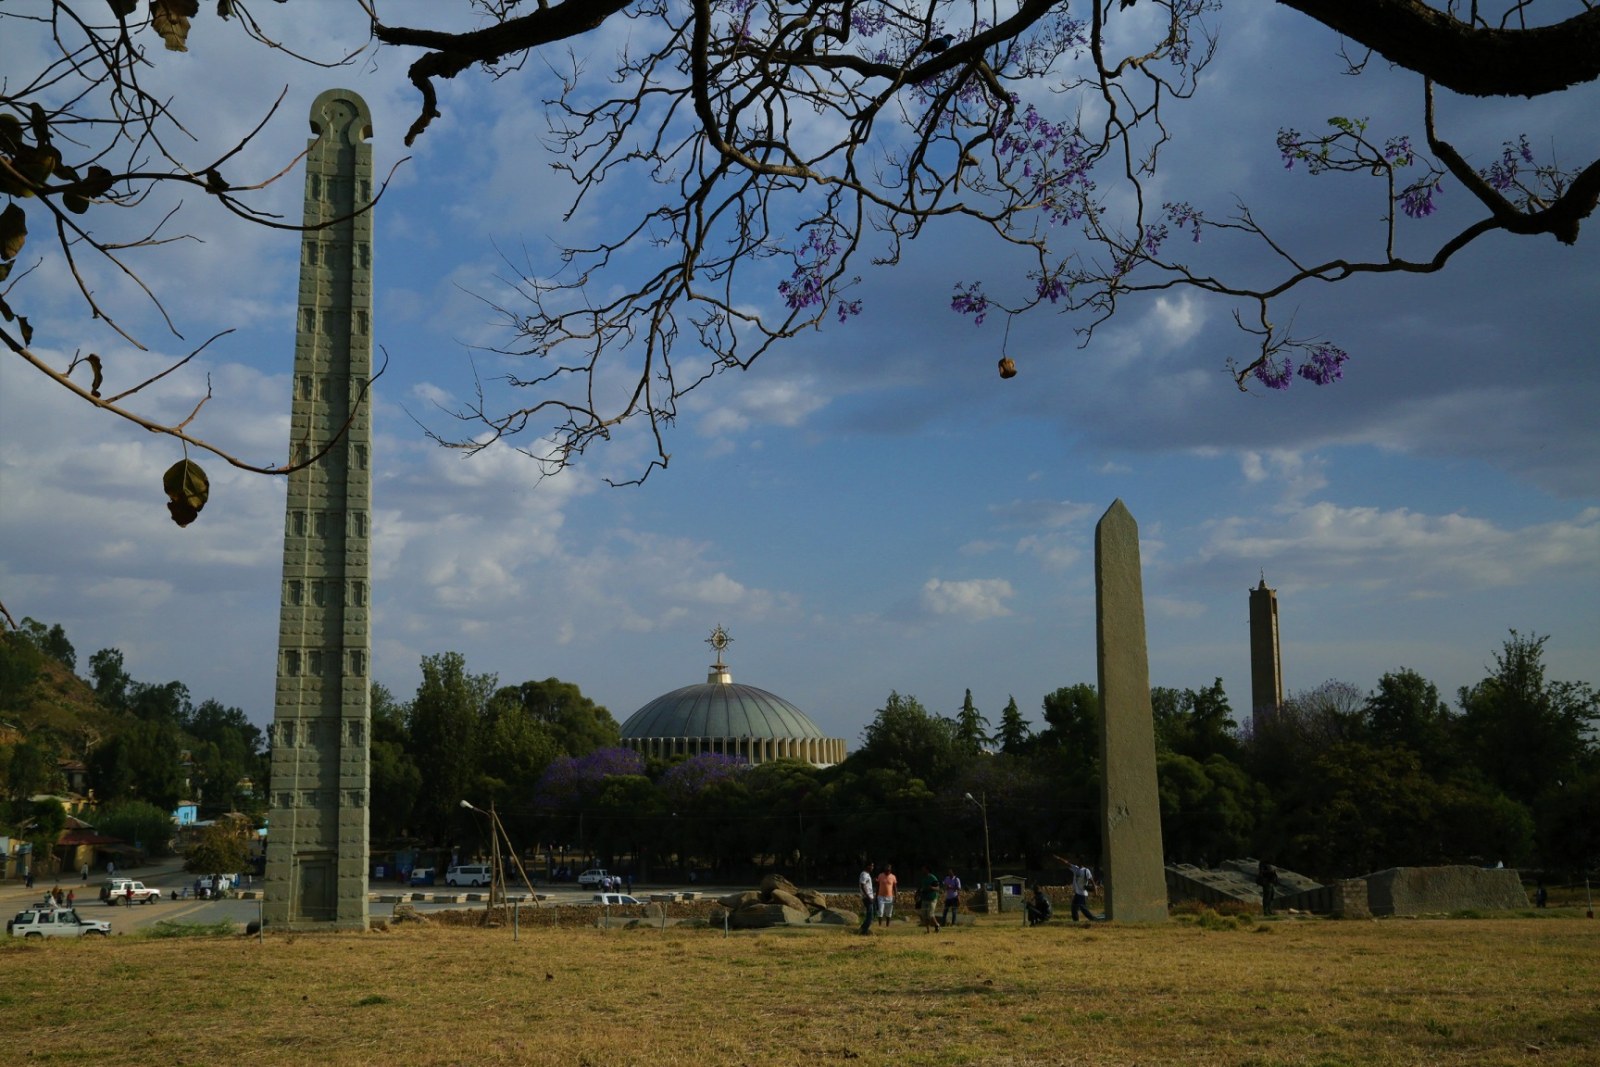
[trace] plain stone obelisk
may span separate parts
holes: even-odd
[[[370,407],[372,290],[372,211],[358,211],[372,200],[371,114],[363,99],[349,90],[335,89],[319,94],[310,111],[313,138],[307,154],[304,221],[309,228],[303,232],[289,453],[295,462],[328,452],[288,477],[264,908],[265,922],[277,929],[368,928],[369,665]]]
[[[1167,895],[1160,819],[1137,523],[1119,498],[1100,519],[1095,533],[1095,557],[1098,678],[1103,719],[1101,737],[1103,866],[1106,873],[1106,911],[1109,918],[1124,922],[1155,922],[1167,919]]]

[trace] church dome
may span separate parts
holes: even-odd
[[[713,753],[742,757],[753,764],[784,758],[802,759],[822,767],[843,761],[846,746],[842,739],[827,738],[810,717],[786,699],[754,686],[735,684],[721,655],[731,640],[719,625],[708,642],[718,654],[705,683],[682,687],[651,700],[627,719],[621,727],[621,744],[649,756],[668,757]]]
[[[714,672],[705,684],[686,686],[655,698],[632,715],[621,727],[621,738],[670,737],[708,737],[805,738],[824,736],[821,730],[804,712],[783,698],[757,687],[717,680]]]

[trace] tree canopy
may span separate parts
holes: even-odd
[[[859,271],[903,262],[916,240],[948,226],[986,230],[1005,269],[961,280],[939,302],[978,323],[1050,310],[1064,315],[1081,342],[1139,298],[1185,290],[1229,306],[1243,333],[1228,364],[1241,387],[1337,382],[1350,356],[1329,331],[1299,329],[1284,309],[1319,282],[1443,271],[1461,251],[1493,232],[1576,243],[1600,196],[1600,159],[1582,130],[1546,128],[1564,96],[1600,76],[1600,10],[1578,0],[1460,5],[1409,0],[1280,0],[1327,30],[1329,63],[1357,77],[1379,66],[1413,72],[1414,121],[1383,129],[1329,99],[1325,126],[1302,133],[1291,114],[1264,153],[1290,169],[1370,183],[1369,208],[1351,215],[1342,248],[1291,248],[1272,221],[1163,170],[1163,155],[1180,123],[1200,107],[1228,18],[1221,0],[1019,0],[1015,3],[726,0],[456,0],[402,10],[422,24],[395,24],[379,0],[359,0],[370,17],[368,39],[330,42],[329,65],[370,52],[400,56],[419,95],[408,144],[439,123],[472,121],[439,99],[442,81],[560,71],[548,108],[551,164],[572,180],[572,213],[602,200],[619,184],[656,190],[632,211],[608,212],[610,232],[561,248],[553,263],[515,264],[518,294],[499,308],[515,339],[498,349],[533,368],[509,378],[510,398],[459,409],[463,432],[440,439],[473,452],[502,437],[549,435],[530,450],[557,469],[631,419],[650,424],[658,449],[640,477],[669,460],[662,433],[688,392],[715,374],[747,366],[784,340],[860,313]],[[293,167],[240,175],[241,154],[261,128],[238,130],[232,144],[185,143],[184,100],[162,100],[147,83],[164,50],[206,52],[190,21],[220,22],[194,0],[52,2],[0,16],[8,38],[28,30],[44,41],[42,68],[13,74],[0,98],[0,317],[0,344],[86,402],[255,470],[285,473],[293,464],[249,464],[197,432],[199,408],[177,422],[139,410],[159,377],[108,393],[101,356],[81,348],[59,364],[34,349],[33,288],[71,278],[86,318],[138,345],[101,278],[130,278],[177,332],[155,280],[157,255],[178,255],[174,191],[209,199],[247,224],[296,228],[257,205],[257,193]],[[309,16],[292,6],[255,11],[225,0],[216,15],[266,48],[280,47],[274,24]],[[605,68],[586,67],[567,49],[594,49],[625,25],[627,44]],[[1433,217],[1445,196],[1474,206],[1447,224]],[[1472,108],[1493,103],[1488,134]],[[1269,267],[1243,270],[1241,249]],[[278,103],[262,98],[263,124]]]

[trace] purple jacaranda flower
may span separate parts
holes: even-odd
[[[1329,343],[1311,347],[1308,361],[1299,367],[1298,375],[1318,385],[1326,385],[1342,379],[1342,367],[1349,357],[1347,352]]]
[[[1293,365],[1288,357],[1283,357],[1281,364],[1268,360],[1256,366],[1252,373],[1260,381],[1268,387],[1276,390],[1284,390],[1289,388],[1293,372]]]

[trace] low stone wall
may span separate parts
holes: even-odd
[[[1365,878],[1368,908],[1373,916],[1411,915],[1469,910],[1517,910],[1531,906],[1517,871],[1510,869],[1486,869],[1470,866],[1416,867],[1393,868],[1371,874]]]

